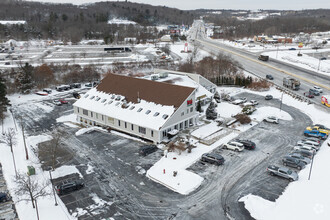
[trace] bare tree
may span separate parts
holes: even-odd
[[[10,147],[13,159],[13,161],[16,177],[18,177],[16,166],[14,154],[13,150],[13,146],[15,146],[17,142],[16,137],[16,133],[13,128],[9,128],[7,131],[7,132],[4,133],[3,138],[4,142]]]
[[[20,201],[31,201],[33,208],[35,208],[35,202],[37,198],[44,197],[50,195],[51,195],[51,191],[47,191],[45,188],[49,186],[49,182],[47,181],[42,182],[41,180],[33,177],[34,176],[31,177],[24,173],[19,173],[15,181],[17,185],[17,187],[14,192],[19,198]]]
[[[65,139],[66,135],[64,131],[58,128],[52,133],[52,139],[49,143],[49,145],[47,148],[48,152],[51,157],[51,165],[53,172],[55,169],[57,164],[56,163],[58,156],[59,156],[58,153],[60,146],[63,140]]]
[[[83,58],[85,59],[87,54],[85,50],[84,49],[81,53],[81,56],[85,57]]]

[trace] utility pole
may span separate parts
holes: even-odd
[[[320,58],[319,61],[317,72],[318,71],[319,71],[321,60]]]
[[[35,199],[36,211],[37,216],[37,220],[39,220],[39,215],[38,210],[37,199]]]
[[[311,163],[309,175],[308,180],[310,180],[312,169],[314,157],[315,153],[313,152],[312,160]]]
[[[55,192],[53,185],[52,180],[51,170],[49,170],[51,185],[52,183],[52,189],[55,201],[55,206],[57,206],[58,205],[56,197]]]
[[[21,120],[21,126],[23,138],[24,145],[26,156],[26,160],[28,160],[29,159],[28,152],[26,145],[25,137],[24,132],[24,127],[22,117],[20,118]]]
[[[282,105],[283,95],[284,93],[282,91],[281,99],[280,108],[280,113],[281,111]]]

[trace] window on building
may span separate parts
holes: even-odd
[[[142,127],[139,126],[139,133],[146,134],[146,128]]]
[[[79,114],[79,107],[77,107],[77,111]]]
[[[151,110],[147,110],[145,114],[149,115],[148,114],[152,111]]]
[[[167,113],[166,115],[165,113],[162,117],[163,119],[167,119],[168,117]]]
[[[132,106],[128,109],[131,110],[132,110],[136,107],[134,106]]]
[[[115,95],[112,95],[111,99],[114,99],[115,97]]]
[[[98,101],[102,98],[98,97],[94,100],[97,101]]]
[[[153,137],[154,133],[153,135],[153,130],[151,130],[151,137]]]
[[[91,96],[90,98],[91,100],[96,96]]]
[[[134,129],[134,125],[132,123],[131,128],[132,132]]]
[[[104,116],[102,114],[102,122],[104,120]]]
[[[95,113],[96,119],[98,119],[98,113]]]
[[[181,116],[184,116],[184,112],[183,113],[182,111]]]
[[[104,99],[100,102],[102,103],[106,102],[107,99]]]
[[[108,117],[108,122],[112,124],[114,124],[114,118],[110,117]]]
[[[118,102],[114,105],[117,106],[121,103],[119,102]]]
[[[88,110],[83,109],[83,114],[87,116],[88,116]]]
[[[180,123],[180,130],[183,129],[183,123]]]
[[[159,115],[161,113],[157,112],[153,115],[155,117]]]
[[[110,104],[114,102],[111,100],[107,103]]]
[[[93,112],[91,112],[91,117],[93,117]]]
[[[187,115],[189,113],[189,109],[187,109]]]
[[[88,94],[87,94],[83,97],[86,98],[90,95]]]
[[[120,128],[121,124],[121,121],[119,119],[118,121],[118,125]]]
[[[176,125],[175,124],[174,129],[178,129],[178,125]]]
[[[190,112],[193,112],[193,107],[191,107],[190,110]]]
[[[141,112],[143,109],[144,108],[139,108],[137,112]]]
[[[127,122],[123,123],[125,124],[125,128],[127,128]]]

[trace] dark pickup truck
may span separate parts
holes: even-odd
[[[78,190],[84,187],[84,182],[80,179],[76,180],[68,181],[65,181],[60,184],[56,186],[55,187],[56,191],[58,195],[62,195],[68,193],[72,191]]]
[[[269,165],[267,168],[267,172],[271,175],[276,175],[285,178],[290,180],[288,181],[294,181],[298,180],[298,174],[296,172],[289,169],[285,167],[280,167],[273,165]]]

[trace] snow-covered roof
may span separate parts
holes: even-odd
[[[194,88],[176,85],[131,77],[113,74],[108,74],[97,87],[90,90],[82,97],[74,103],[74,106],[92,111],[104,115],[144,127],[158,130],[182,104],[195,90]]]
[[[99,91],[95,88],[93,88],[90,90],[78,100],[74,104],[74,106],[85,109],[120,120],[148,128],[158,130],[169,118],[173,114],[175,110],[174,106],[167,106],[150,102],[144,100],[140,100],[140,103],[125,102],[125,97],[118,94],[108,94],[104,92]]]
[[[184,86],[194,88],[196,88],[196,92],[195,96],[197,100],[200,96],[200,100],[201,99],[205,97],[211,97],[214,95],[201,85],[189,77],[185,75],[181,75],[177,74],[169,73],[167,77],[165,78],[159,78],[157,81],[171,84],[176,85]],[[148,75],[150,76],[145,76],[144,79],[146,79],[151,80],[151,76],[153,75]]]

